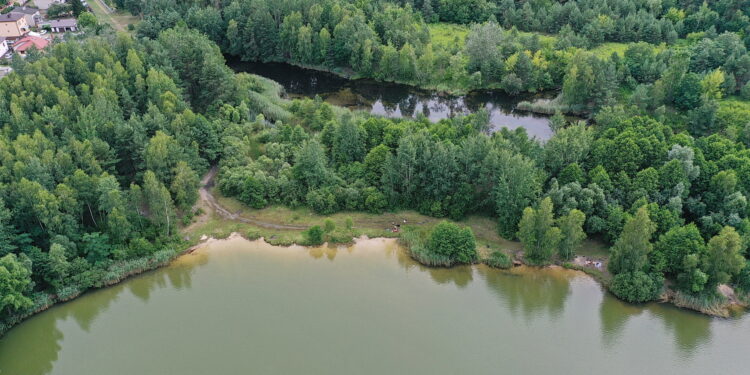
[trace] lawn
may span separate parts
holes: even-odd
[[[90,0],[89,5],[100,22],[104,22],[110,24],[116,31],[127,31],[128,25],[137,23],[139,18],[123,11],[116,11],[113,13],[108,13],[106,9],[102,5],[99,0]]]

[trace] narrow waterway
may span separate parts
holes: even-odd
[[[320,97],[331,104],[393,118],[414,117],[421,113],[433,121],[476,112],[482,108],[488,111],[490,123],[494,131],[504,127],[511,129],[521,127],[525,128],[528,134],[542,140],[548,140],[552,134],[548,116],[516,110],[516,106],[520,101],[543,97],[554,97],[552,93],[533,95],[510,96],[497,92],[473,92],[461,96],[444,95],[399,84],[379,82],[365,79],[349,80],[329,73],[306,69],[283,63],[260,63],[244,62],[229,58],[227,64],[237,72],[247,72],[271,79],[281,84],[290,97]]]
[[[183,374],[540,374],[745,374],[750,365],[747,353],[750,319],[715,319],[660,304],[633,306],[607,295],[595,281],[579,273],[560,269],[537,270],[522,267],[507,272],[481,266],[431,270],[414,263],[392,239],[359,240],[354,246],[333,248],[274,247],[262,242],[235,238],[212,242],[166,267],[103,290],[98,290],[34,316],[0,338],[0,375],[72,374]]]

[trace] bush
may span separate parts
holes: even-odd
[[[467,227],[463,228],[455,224],[443,221],[436,225],[433,229],[429,236],[426,246],[428,252],[442,258],[448,259],[450,264],[459,263],[471,263],[477,258],[476,245],[474,235],[471,229]]]
[[[508,255],[501,251],[496,251],[490,254],[489,258],[485,260],[485,264],[491,267],[504,269],[508,269],[512,267],[512,261]]]
[[[629,302],[640,303],[651,301],[658,297],[663,285],[663,278],[657,274],[649,275],[640,271],[634,272],[627,272],[616,275],[613,279],[610,287],[613,294],[622,299]]]
[[[324,222],[324,229],[325,233],[329,233],[333,232],[336,228],[336,226],[332,219],[326,219]]]
[[[316,225],[311,227],[305,231],[303,233],[306,245],[321,245],[323,242],[324,231],[320,226]]]

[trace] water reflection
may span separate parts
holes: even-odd
[[[332,104],[388,117],[397,118],[424,116],[433,122],[439,120],[476,112],[485,108],[489,114],[491,129],[496,131],[505,126],[511,130],[521,127],[525,128],[528,134],[542,140],[547,140],[552,134],[547,116],[517,110],[516,106],[519,101],[553,97],[555,93],[530,94],[511,96],[498,92],[474,92],[460,96],[445,95],[417,89],[404,85],[366,80],[348,80],[328,73],[299,68],[291,65],[276,63],[251,63],[230,59],[227,64],[236,71],[253,73],[277,81],[283,86],[290,97],[313,97],[318,96]]]
[[[552,269],[539,269],[527,267],[520,267],[507,271],[503,271],[480,265],[477,269],[491,291],[504,302],[507,307],[515,314],[521,313],[527,320],[548,314],[553,318],[558,317],[563,310],[567,297],[571,294],[570,279],[573,274],[566,270]]]
[[[711,341],[711,320],[700,314],[689,311],[682,311],[676,312],[677,308],[671,305],[655,304],[651,304],[649,310],[652,314],[662,321],[666,329],[674,335],[677,348],[681,351],[683,355],[692,356],[702,345]]]
[[[603,342],[606,346],[610,347],[617,343],[619,338],[622,334],[627,322],[631,317],[639,315],[643,312],[643,307],[626,303],[609,295],[607,295],[601,302],[599,310],[599,314],[601,325],[601,330]]]
[[[520,351],[535,345],[543,352],[568,359],[567,349],[585,351],[593,368],[612,365],[613,373],[624,373],[618,365],[632,357],[656,356],[659,365],[668,364],[683,373],[694,373],[678,361],[691,358],[690,369],[697,363],[725,360],[747,336],[738,328],[747,327],[747,321],[716,320],[660,304],[630,305],[603,293],[592,281],[569,270],[519,267],[505,272],[484,266],[444,268],[427,268],[415,262],[392,240],[363,240],[352,246],[339,246],[278,248],[262,243],[236,239],[231,242],[217,242],[206,251],[199,251],[176,260],[171,266],[138,277],[110,288],[99,290],[38,315],[14,329],[0,341],[0,374],[36,375],[60,371],[73,363],[85,363],[84,346],[103,338],[122,337],[123,342],[149,340],[147,328],[164,329],[163,333],[178,342],[182,323],[197,332],[185,346],[211,342],[217,346],[205,362],[218,361],[224,348],[221,340],[238,331],[232,350],[252,352],[302,333],[298,339],[348,341],[348,333],[356,337],[381,338],[389,345],[374,345],[363,356],[389,355],[395,331],[405,343],[427,334],[435,342],[436,358],[466,359],[460,349],[445,343],[455,338],[470,352],[507,345],[508,333]],[[558,348],[555,339],[561,332],[571,349]],[[144,320],[140,323],[128,321],[133,310]],[[266,337],[246,336],[245,331]],[[478,372],[468,365],[465,372]],[[522,318],[527,324],[515,325]],[[126,350],[114,346],[108,350]],[[598,327],[602,333],[590,332]],[[457,317],[471,317],[464,321]]]

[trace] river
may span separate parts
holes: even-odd
[[[161,269],[134,278],[113,287],[98,290],[34,316],[8,332],[0,341],[0,375],[87,374],[472,374],[744,374],[750,366],[747,354],[750,318],[716,319],[656,303],[643,306],[628,305],[608,295],[596,282],[581,273],[560,269],[531,269],[522,267],[506,272],[481,266],[432,269],[423,267],[410,260],[392,239],[361,240],[351,247],[328,248],[278,247],[237,237],[211,243]]]
[[[280,83],[291,98],[319,96],[331,104],[369,112],[373,114],[396,118],[414,117],[421,112],[433,122],[458,115],[472,113],[484,108],[488,111],[491,128],[495,130],[505,127],[512,129],[524,127],[529,135],[544,141],[550,138],[552,134],[548,116],[516,110],[516,105],[521,101],[542,97],[549,98],[554,97],[553,93],[511,96],[498,92],[472,92],[466,95],[443,95],[401,84],[387,83],[365,79],[351,80],[324,72],[302,68],[283,63],[265,63],[243,62],[230,57],[226,63],[237,72],[246,72],[262,76]]]

